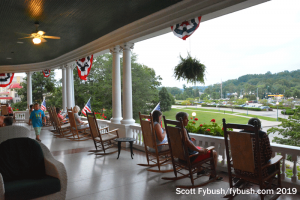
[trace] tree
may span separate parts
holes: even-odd
[[[109,120],[112,116],[112,54],[104,54],[94,59],[92,68],[88,77],[87,76],[87,81],[80,80],[78,76],[77,69],[74,73],[74,78],[75,100],[76,105],[82,108],[86,103],[91,96],[91,104],[92,110],[98,112],[103,113],[103,111]],[[152,110],[159,101],[158,92],[157,88],[160,84],[161,78],[155,74],[154,70],[144,65],[142,65],[136,62],[137,55],[133,54],[131,58],[132,76],[132,89],[133,111],[133,118],[136,119],[138,118],[138,112],[147,113],[152,111]],[[121,66],[122,64],[122,58],[121,60]]]
[[[172,100],[169,94],[169,93],[165,87],[163,87],[159,93],[159,98],[161,111],[167,111],[171,110],[172,102]]]
[[[276,133],[283,136],[283,138],[275,137],[274,136],[273,142],[275,142],[281,144],[296,146],[300,146],[300,107],[297,107],[295,111],[294,115],[289,116],[289,118],[287,119],[280,119],[280,120],[282,123],[278,127],[273,127],[268,130],[268,134],[272,133]]]
[[[67,108],[62,108],[62,86],[59,86],[54,89],[54,90],[51,94],[51,95],[46,96],[46,105],[49,106],[53,106],[64,109],[64,110]]]
[[[34,72],[32,75],[32,98],[33,102],[35,102],[42,103],[44,95],[45,96],[52,96],[52,92],[54,92],[57,85],[57,83],[54,77],[54,73],[52,70],[49,77],[44,77],[42,72]],[[18,90],[18,94],[21,98],[21,103],[16,105],[22,106],[18,109],[23,110],[27,109],[27,77],[25,77],[23,82],[21,84],[23,88],[22,88]]]

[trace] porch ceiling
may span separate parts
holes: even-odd
[[[115,45],[132,41],[138,41],[152,37],[158,32],[184,20],[192,18],[200,15],[204,16],[208,16],[214,13],[219,13],[214,16],[210,16],[206,20],[210,19],[254,5],[261,3],[268,0],[199,0],[195,1],[189,0],[144,0],[140,1],[132,0],[109,0],[104,1],[74,0],[70,1],[54,0],[0,0],[0,6],[1,10],[0,15],[0,72],[21,72],[46,68],[53,68],[70,62],[87,55],[107,50]],[[32,44],[32,39],[19,39],[27,36],[36,30],[34,24],[37,20],[40,23],[39,30],[46,32],[46,35],[62,37],[60,40],[47,39],[47,42],[36,45]]]

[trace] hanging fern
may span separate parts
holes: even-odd
[[[180,56],[181,62],[175,67],[174,71],[174,75],[177,80],[183,79],[187,81],[189,84],[189,82],[194,83],[199,82],[203,84],[204,84],[205,71],[206,67],[204,64],[200,63],[196,58],[192,58],[188,52],[188,55],[186,59],[185,59]]]

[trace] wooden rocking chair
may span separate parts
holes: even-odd
[[[68,139],[75,141],[83,141],[91,139],[91,137],[89,135],[89,127],[85,127],[80,129],[78,129],[77,124],[76,124],[74,115],[73,111],[68,110],[68,115],[71,128],[70,126],[70,128],[73,135],[74,136],[69,137]]]
[[[108,127],[107,127],[100,129],[99,129],[97,121],[94,113],[86,113],[89,124],[91,135],[93,139],[95,147],[96,150],[91,150],[88,152],[93,152],[97,154],[94,155],[105,155],[109,154],[116,153],[118,150],[110,152],[106,152],[106,150],[113,147],[114,145],[112,142],[114,139],[119,138],[118,131],[120,129],[116,129],[109,131],[108,132]],[[100,152],[103,151],[103,153],[97,153],[99,152]]]
[[[159,153],[158,148],[160,146],[169,145],[167,144],[161,144],[157,145],[156,142],[156,136],[154,128],[152,115],[144,115],[139,112],[139,116],[142,130],[142,134],[144,143],[146,156],[148,164],[139,164],[137,165],[143,166],[150,167],[150,169],[147,169],[148,171],[162,173],[167,173],[173,171],[173,169],[163,170],[161,170],[161,166],[172,164],[170,162],[170,150],[160,151]],[[159,170],[151,169],[151,166],[152,167],[156,167],[157,165],[158,169]],[[153,152],[149,151],[149,147],[150,148],[155,150],[155,152]],[[150,164],[150,162],[154,163],[155,164]]]
[[[50,121],[54,129],[53,131],[51,130],[53,132],[56,132],[56,128],[53,116],[52,107],[47,107],[47,110],[49,114]]]
[[[4,116],[8,116],[8,104],[2,104],[1,107],[1,115]]]
[[[53,135],[56,137],[65,137],[67,138],[72,136],[72,133],[70,129],[70,124],[64,124],[60,123],[59,118],[58,120],[57,114],[55,108],[56,107],[54,107],[50,109],[51,115],[54,121],[54,124],[56,128],[55,129],[57,132],[58,133]]]
[[[185,178],[190,177],[192,185],[179,185],[175,188],[195,188],[203,186],[217,179],[216,171],[216,167],[214,162],[213,151],[214,147],[212,146],[205,149],[210,150],[210,157],[208,158],[193,164],[190,160],[191,157],[198,156],[198,154],[189,155],[188,148],[186,141],[187,136],[185,137],[183,122],[182,120],[178,121],[168,120],[163,116],[168,138],[173,166],[175,177],[162,177],[162,179],[167,180],[177,180]],[[208,180],[208,181],[195,185],[194,181],[199,178],[208,174],[201,175],[197,175],[199,167],[207,169],[207,173],[208,172],[215,177]],[[186,170],[189,172],[184,174],[181,170]],[[176,176],[180,174],[183,176]]]
[[[269,199],[273,200],[278,198],[281,194],[277,194],[276,189],[281,187],[280,162],[282,156],[278,155],[273,158],[266,164],[262,166],[260,159],[257,159],[257,164],[255,164],[254,155],[256,154],[258,158],[262,157],[261,156],[260,151],[259,136],[259,128],[256,123],[255,126],[250,125],[232,124],[226,124],[225,118],[223,120],[224,136],[225,140],[227,161],[228,172],[229,178],[229,185],[232,190],[235,186],[237,188],[242,187],[241,184],[242,182],[244,186],[242,189],[249,183],[259,185],[260,190],[267,189],[274,189],[274,194],[276,194]],[[257,171],[258,177],[252,177],[237,173],[235,170],[254,173]],[[264,169],[273,166],[273,170],[267,177],[263,177],[262,172]],[[227,131],[227,128],[232,128],[235,130],[239,129],[246,132]],[[232,198],[234,194],[230,194],[225,196],[225,198]],[[253,150],[253,147],[252,138],[255,138],[255,146]],[[264,200],[264,195],[260,194],[261,199]],[[238,180],[234,185],[233,179]]]

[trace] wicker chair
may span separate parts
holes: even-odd
[[[67,182],[67,173],[64,164],[63,164],[55,159],[52,155],[48,148],[43,144],[39,142],[40,145],[43,152],[45,165],[46,175],[47,175],[60,179],[61,189],[59,192],[53,194],[38,198],[35,199],[37,200],[52,200],[62,199],[62,200],[66,198]],[[30,130],[27,128],[23,126],[8,126],[0,128],[0,143],[1,143],[9,139],[21,137],[29,137],[30,135]],[[5,200],[5,191],[3,179],[1,173],[0,176],[0,198],[1,200]]]

